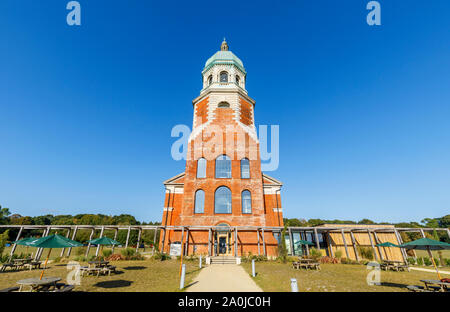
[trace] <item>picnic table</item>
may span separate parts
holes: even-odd
[[[90,261],[88,262],[89,266],[84,266],[80,267],[81,275],[82,277],[84,274],[88,275],[92,275],[96,274],[98,276],[97,277],[101,274],[107,275],[106,274],[110,275],[112,271],[113,272],[116,272],[116,267],[111,265],[110,266],[108,261]]]
[[[41,279],[37,278],[29,278],[21,280],[20,280],[16,283],[20,285],[19,291],[22,291],[25,286],[26,286],[30,287],[30,291],[34,292],[47,291],[55,289],[57,287],[56,283],[62,279],[58,277],[46,277]]]
[[[94,268],[97,267],[101,268],[103,267],[107,267],[109,263],[109,261],[89,261],[88,263],[90,268],[92,264]]]
[[[302,268],[309,269],[313,269],[320,270],[320,263],[313,259],[307,258],[299,258],[298,261],[294,262],[293,263],[293,268],[298,269]]]
[[[383,260],[380,267],[383,269],[387,271],[389,269],[396,271],[401,271],[399,270],[405,271],[405,270],[409,271],[409,265],[401,261],[395,260]]]
[[[448,291],[450,288],[450,283],[446,282],[443,282],[439,280],[421,280],[421,282],[423,282],[425,286],[424,288],[428,290],[438,289],[443,292]]]
[[[0,267],[0,271],[6,271],[7,268],[10,268],[10,270],[16,270],[28,267],[29,267],[31,271],[32,268],[40,268],[40,266],[41,262],[37,261],[33,261],[32,257],[27,259],[13,259],[12,262],[6,263],[5,263]]]

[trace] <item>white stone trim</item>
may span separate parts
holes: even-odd
[[[184,187],[182,186],[170,185],[166,185],[166,193],[183,194],[184,192]]]
[[[273,208],[273,212],[280,213],[282,213],[282,208]]]
[[[280,193],[281,187],[277,185],[263,185],[263,193],[269,195],[275,195]]]
[[[165,207],[163,211],[172,211],[175,209],[172,207]]]

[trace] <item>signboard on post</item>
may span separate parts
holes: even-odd
[[[181,256],[181,242],[172,242],[170,246],[170,252],[169,252],[171,256]]]

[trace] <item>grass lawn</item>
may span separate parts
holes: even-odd
[[[257,276],[253,279],[264,291],[273,292],[290,292],[290,278],[296,278],[298,283],[299,292],[397,292],[408,291],[405,287],[408,285],[423,285],[420,279],[437,279],[436,273],[421,272],[412,270],[408,272],[381,271],[381,286],[369,286],[366,281],[367,275],[370,271],[363,265],[335,264],[321,264],[321,271],[301,270],[294,270],[291,263],[284,264],[273,262],[255,262]],[[242,263],[244,268],[251,276],[251,263]]]
[[[168,260],[164,261],[154,260],[144,260],[140,261],[119,261],[109,263],[116,266],[118,273],[110,276],[85,276],[81,278],[81,285],[76,285],[75,291],[102,292],[172,292],[179,291],[179,274],[180,262],[176,260]],[[0,272],[0,289],[17,286],[16,282],[21,279],[33,277],[39,277],[41,270],[23,270],[15,272],[8,271],[6,272]],[[44,276],[61,277],[61,282],[66,282],[66,278],[69,271],[66,267],[66,263],[49,263],[49,267],[46,271]],[[186,265],[186,280],[185,285],[188,285],[199,272],[198,261],[183,261]],[[87,263],[81,263],[81,265],[87,265]]]

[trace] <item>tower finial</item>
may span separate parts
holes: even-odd
[[[227,42],[226,43],[226,39],[224,36],[224,39],[221,45],[221,51],[228,51],[229,48]]]

